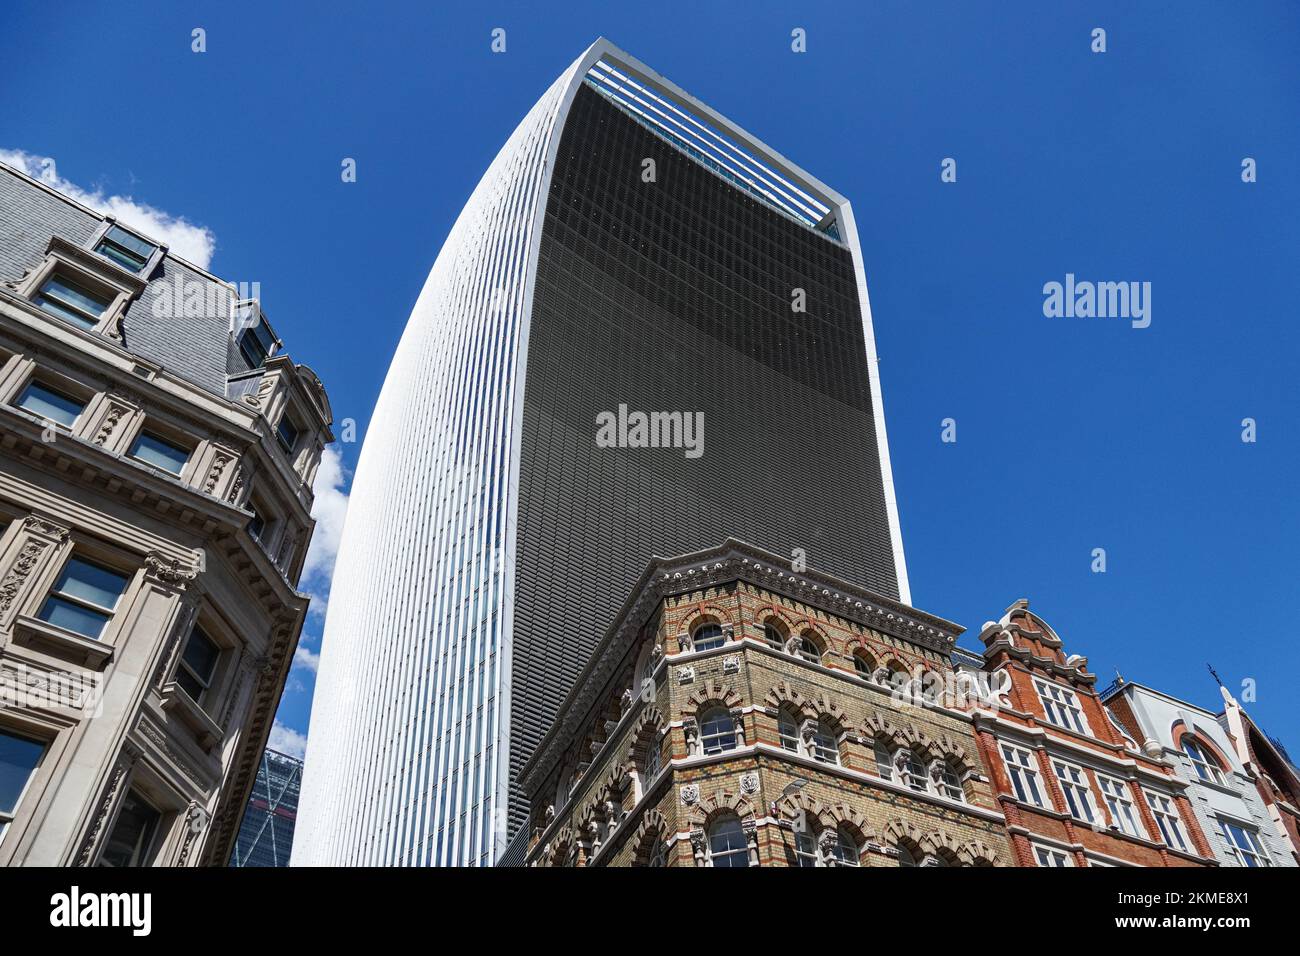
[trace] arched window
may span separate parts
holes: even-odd
[[[700,626],[694,631],[692,638],[693,649],[697,651],[710,650],[723,646],[725,642],[725,637],[722,627],[715,623],[708,623]]]
[[[667,845],[663,839],[656,838],[649,854],[647,866],[652,867],[667,867]]]
[[[897,846],[899,867],[915,867],[919,866],[919,862],[907,846],[901,843]]]
[[[1190,734],[1185,734],[1182,739],[1182,748],[1191,760],[1197,776],[1201,779],[1219,784],[1223,783],[1223,775],[1217,761],[1203,744]]]
[[[732,816],[720,819],[709,828],[708,835],[709,839],[710,861],[712,866],[733,868],[750,866],[747,841],[741,822],[738,818]]]
[[[870,680],[874,671],[876,670],[876,664],[866,652],[859,650],[854,653],[853,658],[854,669],[858,676]]]
[[[944,760],[936,763],[936,785],[940,794],[951,799],[960,801],[964,800],[964,791],[959,777],[954,767],[948,761]]]
[[[779,713],[778,720],[779,737],[782,748],[788,751],[797,753],[799,749],[799,733],[797,721],[787,708],[782,708]]]
[[[860,866],[858,846],[856,840],[846,826],[840,825],[836,831],[836,841],[831,850],[837,866]]]
[[[735,749],[737,745],[735,723],[729,711],[721,707],[715,707],[706,712],[700,726],[701,745],[705,756]]]
[[[775,621],[770,620],[764,624],[764,638],[767,643],[773,647],[779,649],[784,646],[785,638],[783,631]]]
[[[924,766],[916,754],[910,749],[902,752],[901,768],[903,777],[903,782],[913,790],[924,792],[928,789]]]
[[[838,746],[835,731],[825,720],[818,722],[812,738],[812,756],[818,761],[830,764],[839,764]]]
[[[809,829],[805,828],[795,833],[795,850],[796,866],[801,867],[817,867],[817,857],[816,842],[813,835]]]
[[[662,767],[661,758],[661,736],[656,732],[644,744],[641,755],[641,765],[640,769],[643,780],[643,785],[647,785],[657,777]]]
[[[821,659],[821,653],[816,643],[809,637],[805,635],[800,637],[797,646],[797,652],[798,656],[811,663],[820,663]]]

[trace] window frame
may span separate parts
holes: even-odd
[[[1031,848],[1035,860],[1036,866],[1044,868],[1069,868],[1075,866],[1073,854],[1067,851],[1040,843],[1031,842]],[[1043,862],[1045,857],[1054,862]],[[1060,862],[1055,862],[1058,858]]]
[[[1072,689],[1036,676],[1033,681],[1046,720],[1054,726],[1086,736],[1092,736],[1088,722],[1079,701],[1079,695]],[[1073,722],[1068,722],[1058,718],[1057,710],[1073,718]],[[1058,695],[1068,698],[1068,700],[1061,700]]]
[[[709,863],[711,867],[726,868],[746,868],[750,867],[748,837],[744,830],[744,825],[738,816],[729,815],[713,821],[709,826],[706,834],[709,850]],[[734,828],[735,833],[739,834],[741,838],[739,847],[732,846],[721,852],[715,848],[715,841],[724,827],[730,832]],[[724,867],[718,867],[718,859],[734,860],[738,858],[744,861],[739,865],[729,862]]]
[[[163,245],[146,238],[141,233],[124,226],[110,216],[104,222],[88,244],[89,251],[135,276],[144,278],[151,274],[166,250]],[[133,252],[110,235],[115,229],[151,248],[150,254],[144,258],[137,270],[100,250],[101,245],[109,244],[123,250],[129,254]]]
[[[208,629],[200,622],[196,621],[177,655],[177,663],[171,680],[197,705],[202,708],[218,683],[222,664],[222,659],[227,649],[217,640],[213,638]],[[184,657],[196,635],[207,642],[215,652],[210,672],[206,679],[196,673]],[[200,694],[196,697],[180,678],[182,670],[201,686]]]
[[[1091,825],[1096,823],[1099,815],[1088,778],[1086,770],[1079,766],[1060,759],[1053,758],[1052,767],[1065,801],[1067,811],[1074,820]]]
[[[1216,815],[1215,819],[1219,824],[1220,832],[1234,858],[1242,867],[1253,868],[1271,868],[1274,864],[1257,828],[1236,821],[1222,815]],[[1233,834],[1233,830],[1239,832],[1252,847],[1242,847]],[[1253,858],[1259,858],[1259,863],[1249,862]]]
[[[40,746],[41,750],[35,762],[28,772],[26,779],[14,798],[12,808],[6,809],[0,805],[0,845],[4,840],[10,827],[19,816],[25,799],[30,792],[50,752],[52,745],[51,741],[31,731],[6,725],[0,725],[0,735],[6,736]]]
[[[1101,793],[1101,802],[1111,820],[1112,826],[1120,832],[1135,837],[1145,836],[1130,788],[1127,782],[1119,778],[1098,773],[1095,774]],[[1123,813],[1116,809],[1117,804]],[[1113,793],[1107,788],[1114,788]]]
[[[73,547],[59,568],[36,609],[36,618],[45,624],[96,642],[104,642],[105,635],[133,582],[134,573],[122,571],[111,563],[85,556],[85,550]],[[96,604],[87,599],[59,590],[60,584],[74,562],[86,565],[122,577],[123,585],[111,608]],[[53,622],[45,617],[46,609],[55,599],[103,617],[103,621],[97,635],[89,635]]]
[[[719,622],[707,621],[697,625],[691,632],[691,647],[693,651],[700,651],[715,650],[724,646],[727,642],[726,632]],[[708,646],[701,646],[700,634],[715,627],[717,631],[716,639],[712,634],[706,639]]]
[[[33,370],[32,374],[16,389],[8,404],[12,407],[32,416],[69,434],[73,434],[87,412],[95,393],[76,388],[68,389],[60,382],[56,382],[42,370]],[[71,422],[65,423],[48,417],[22,405],[23,398],[34,388],[38,388],[71,402],[79,405],[80,409]]]
[[[1156,824],[1162,842],[1171,849],[1182,852],[1191,852],[1188,848],[1188,838],[1184,833],[1181,815],[1174,798],[1144,788],[1143,793]],[[1171,832],[1177,839],[1177,846],[1170,838]],[[1167,819],[1173,825],[1168,828],[1164,825]],[[1163,807],[1157,806],[1157,801],[1164,803]]]
[[[127,457],[134,462],[157,471],[165,473],[179,480],[184,480],[188,469],[195,456],[196,445],[176,438],[177,432],[173,429],[165,427],[159,428],[157,423],[141,422],[128,447]],[[140,442],[147,438],[185,453],[185,459],[181,462],[179,470],[175,471],[150,461],[140,458],[137,453]]]
[[[1044,809],[1048,808],[1044,792],[1044,787],[1040,785],[1039,779],[1041,770],[1035,752],[1016,745],[999,741],[1005,769],[1012,784],[1013,792],[1019,802]],[[1026,762],[1022,762],[1018,759],[1013,764],[1007,751],[1026,758]],[[1027,778],[1028,788],[1022,788],[1020,781],[1022,775]],[[1033,799],[1026,799],[1031,790]]]
[[[700,753],[705,756],[713,756],[739,749],[739,740],[734,719],[726,707],[716,706],[708,709],[699,716],[699,728]],[[720,719],[725,719],[727,725],[725,730],[706,731],[708,725]],[[709,740],[715,741],[717,749],[710,750]],[[729,746],[722,744],[729,739]]]
[[[1205,782],[1223,786],[1225,782],[1223,770],[1213,754],[1195,733],[1185,732],[1180,741],[1180,748],[1190,761],[1199,782]]]

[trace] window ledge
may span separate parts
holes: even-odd
[[[205,752],[210,752],[213,747],[224,739],[224,733],[214,720],[174,681],[163,685],[161,696],[161,705],[164,712],[173,713],[193,731],[200,745]]]
[[[23,615],[15,620],[13,630],[13,642],[45,652],[71,663],[81,664],[95,670],[102,670],[113,656],[114,648],[98,640],[92,639],[38,619]]]

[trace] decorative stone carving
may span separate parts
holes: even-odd
[[[240,468],[236,473],[229,493],[226,498],[227,503],[237,504],[245,483],[244,469]]]
[[[183,586],[197,577],[198,572],[192,565],[184,564],[178,559],[168,557],[157,551],[149,551],[145,558],[145,563],[147,567],[146,577],[155,581],[175,586]]]
[[[705,866],[706,862],[708,847],[707,837],[703,829],[697,827],[690,830],[690,841],[692,849],[692,853],[697,866]]]
[[[746,795],[752,795],[758,792],[759,784],[759,777],[757,773],[751,771],[740,775],[739,784],[741,792]]]
[[[740,669],[740,659],[738,655],[729,655],[723,659],[723,674],[730,674],[738,673]]]
[[[204,484],[204,491],[209,494],[213,494],[219,483],[224,470],[231,460],[230,456],[223,453],[217,453],[214,458],[210,469]]]
[[[738,746],[745,747],[745,732],[743,714],[743,710],[737,708],[730,711]]]
[[[187,810],[185,819],[186,825],[182,846],[177,862],[177,866],[184,866],[197,839],[206,828],[209,822],[209,817],[205,809],[195,801],[191,801]]]
[[[698,784],[683,784],[680,789],[680,798],[683,804],[687,806],[692,806],[698,803],[700,796],[700,788]]]
[[[114,396],[110,395],[108,399],[109,403],[109,408],[92,440],[94,444],[101,446],[105,445],[129,410],[128,406],[114,402]]]
[[[819,833],[817,844],[818,864],[822,866],[836,866],[838,862],[835,852],[838,845],[838,834],[833,830],[828,828]]]
[[[695,669],[691,666],[684,666],[677,669],[679,684],[689,684],[693,682],[695,677]]]
[[[683,732],[686,743],[688,757],[692,757],[701,755],[701,745],[699,737],[699,730],[698,725],[694,719],[690,718],[683,722]]]
[[[36,539],[29,539],[24,545],[15,561],[0,581],[0,615],[8,612],[34,568],[37,566],[44,551],[50,547],[50,543]]]
[[[693,644],[693,640],[690,634],[686,632],[681,632],[677,637],[679,652],[684,653],[691,653],[694,649]]]

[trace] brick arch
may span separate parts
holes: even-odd
[[[668,729],[668,723],[660,709],[655,705],[649,705],[639,716],[631,732],[625,758],[628,763],[636,765],[641,750],[651,741],[665,734]]]
[[[688,698],[688,710],[697,720],[701,718],[704,712],[712,706],[721,706],[729,710],[736,708],[741,704],[743,699],[740,694],[733,689],[726,687],[716,680],[710,680]]]
[[[868,716],[861,726],[861,732],[873,745],[878,741],[889,743],[893,743],[898,730],[887,717],[879,713]]]
[[[995,866],[998,858],[998,852],[981,841],[973,840],[962,845],[958,852],[958,857],[961,865],[970,867],[983,866]]]
[[[932,740],[930,749],[933,757],[949,761],[961,775],[965,775],[977,769],[977,765],[970,757],[965,749],[957,740],[945,733]]]
[[[714,604],[694,608],[682,622],[680,629],[685,631],[693,636],[696,629],[705,624],[734,625],[730,611]]]
[[[784,819],[795,820],[802,812],[810,822],[815,824],[819,830],[830,824],[830,817],[826,815],[826,807],[816,798],[802,791],[799,791],[782,799],[778,805],[778,809]]]
[[[565,866],[575,844],[575,835],[571,826],[565,825],[556,834],[543,850],[542,859],[547,867]]]
[[[846,804],[840,803],[826,808],[825,815],[833,827],[843,827],[849,830],[858,844],[859,848],[868,843],[875,842],[875,834],[865,815]]]
[[[707,829],[718,816],[733,814],[743,821],[754,816],[754,807],[746,796],[723,792],[703,799],[692,807],[688,814],[688,821],[692,827]]]
[[[926,759],[933,759],[936,755],[934,751],[934,741],[924,732],[908,725],[896,728],[893,739],[896,745],[912,749],[919,756]]]
[[[833,649],[831,640],[825,630],[819,625],[810,619],[804,618],[792,632],[790,636],[807,637],[817,646],[820,656],[824,656]]]
[[[931,850],[930,834],[900,817],[895,817],[886,824],[883,830],[883,836],[887,843],[894,844],[904,844],[918,852],[922,856],[927,855]]]
[[[796,631],[796,626],[787,613],[775,605],[770,604],[759,607],[754,613],[753,619],[761,628],[771,621],[774,621],[781,627],[783,641]]]
[[[859,656],[864,657],[869,665],[868,674],[873,673],[880,665],[880,656],[876,648],[859,636],[854,636],[846,644],[844,653],[847,658],[852,659]]]
[[[959,841],[944,831],[935,830],[929,833],[927,838],[929,843],[930,852],[936,855],[944,857],[950,865],[961,865],[961,853],[964,847]]]
[[[799,717],[808,718],[815,717],[816,713],[811,707],[811,702],[796,690],[791,687],[788,681],[784,681],[769,689],[763,701],[772,715],[776,716],[783,707],[794,710]]]
[[[669,830],[667,819],[659,809],[653,808],[645,813],[631,840],[633,851],[632,866],[647,866],[654,844],[667,838]]]
[[[823,720],[837,728],[841,733],[849,727],[848,717],[845,711],[824,694],[819,694],[816,699],[809,701],[809,705],[816,719]]]

